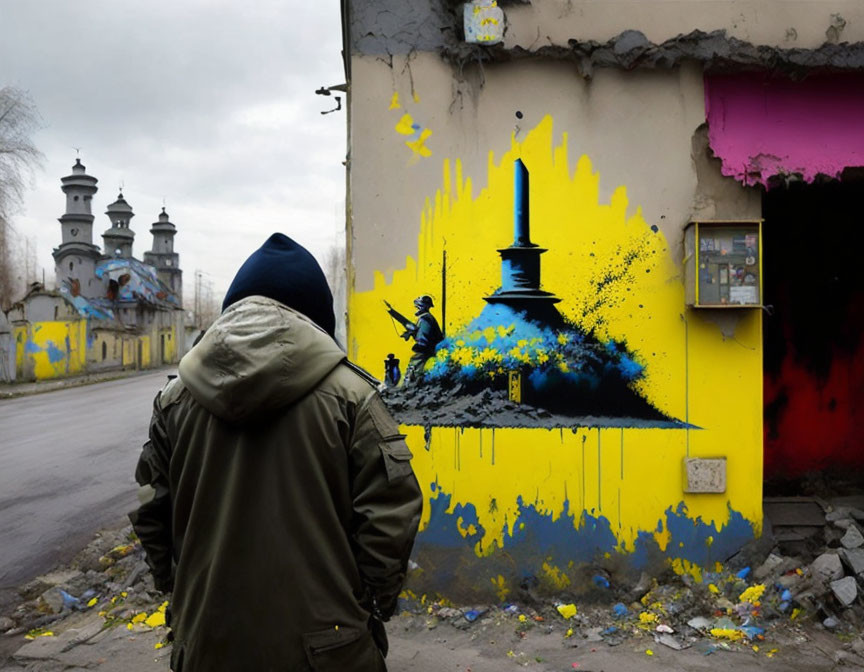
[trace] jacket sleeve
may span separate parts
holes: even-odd
[[[376,391],[358,409],[349,454],[353,507],[352,536],[356,560],[362,577],[373,598],[381,616],[386,620],[395,612],[397,599],[406,575],[408,562],[418,528],[422,506],[422,495],[410,463],[412,455],[396,424]]]
[[[156,396],[149,432],[149,439],[144,445],[136,468],[135,477],[144,495],[143,502],[137,510],[128,515],[146,553],[147,561],[154,578],[155,587],[162,592],[170,592],[173,588],[172,539],[172,511],[169,482],[169,470],[171,447],[159,403],[160,395]]]

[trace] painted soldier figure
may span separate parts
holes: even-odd
[[[416,341],[412,347],[413,354],[407,368],[405,377],[406,381],[417,381],[421,376],[426,362],[435,355],[436,346],[443,340],[443,334],[435,317],[429,312],[433,305],[432,297],[424,295],[414,300],[416,322],[412,328],[408,328],[408,335]]]

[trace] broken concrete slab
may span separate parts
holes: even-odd
[[[844,563],[851,569],[854,574],[860,575],[864,575],[864,549],[844,549],[846,548],[840,550],[839,554]]]
[[[847,549],[853,549],[861,547],[864,543],[864,536],[859,529],[854,525],[850,525],[841,540],[841,544]]]
[[[831,582],[831,588],[834,594],[841,603],[845,606],[851,605],[857,598],[857,582],[854,577],[848,576],[839,580]]]
[[[768,577],[775,573],[780,571],[780,567],[784,564],[785,560],[783,556],[771,553],[762,564],[754,572],[754,578],[759,581],[763,581]]]
[[[834,553],[824,553],[816,558],[810,567],[811,575],[821,578],[822,580],[829,581],[837,580],[843,577],[843,569],[840,557]]]
[[[763,511],[765,516],[769,518],[773,526],[811,527],[823,527],[826,518],[822,507],[815,498],[766,498],[763,503]]]

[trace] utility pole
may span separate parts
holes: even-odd
[[[200,316],[201,306],[201,296],[200,298],[202,276],[203,274],[201,270],[196,269],[195,274],[195,289],[194,310],[196,327],[200,330],[201,328],[201,320]]]

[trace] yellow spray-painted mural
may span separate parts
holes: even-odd
[[[15,328],[17,376],[22,379],[34,378],[38,380],[54,378],[82,372],[86,366],[87,345],[85,320],[73,321],[43,321]]]
[[[390,273],[376,272],[373,290],[350,295],[349,352],[360,365],[391,380],[408,376],[390,396],[391,409],[403,422],[415,455],[413,466],[428,497],[416,550],[422,567],[460,564],[462,587],[482,585],[503,600],[513,576],[530,572],[551,589],[573,579],[580,563],[592,561],[643,567],[659,558],[694,573],[726,557],[761,528],[761,316],[745,314],[729,339],[711,322],[685,308],[679,253],[629,199],[624,185],[616,188],[607,203],[600,200],[600,179],[588,156],[580,156],[565,132],[557,145],[549,116],[499,157],[490,151],[486,175],[464,176],[460,161],[443,161],[443,182],[419,214],[418,254]],[[727,488],[724,494],[684,495],[682,468],[684,457],[727,457]],[[526,291],[551,328],[533,332],[500,308],[511,304],[524,311]],[[417,352],[418,337],[398,327],[406,312],[405,324],[440,323],[444,333],[431,351]],[[522,393],[540,400],[529,405],[512,393],[514,368]],[[560,383],[551,394],[539,395],[551,372]],[[520,170],[524,172],[524,215],[519,210]],[[471,384],[486,379],[490,391]]]

